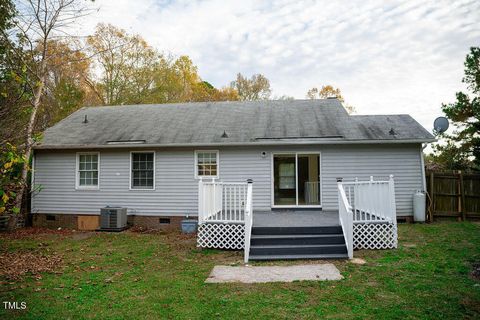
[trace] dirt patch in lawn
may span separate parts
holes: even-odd
[[[42,272],[47,272],[54,273],[62,264],[63,260],[61,256],[55,255],[45,255],[35,252],[4,252],[0,254],[0,276],[10,280],[16,280],[20,279],[26,275],[31,274],[37,276]]]
[[[480,281],[480,262],[477,262],[472,265],[473,269],[471,273],[472,278],[478,281]]]

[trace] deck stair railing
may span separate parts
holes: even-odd
[[[372,175],[369,181],[359,181],[356,178],[354,182],[338,182],[339,221],[343,229],[348,252],[350,259],[353,255],[354,229],[354,224],[363,224],[388,223],[393,225],[394,238],[393,243],[395,248],[397,242],[396,232],[397,228],[395,195],[393,175],[390,175],[388,180],[375,181]]]
[[[338,184],[338,193],[339,215],[339,221],[341,226],[343,230],[344,238],[347,249],[349,259],[353,258],[353,213],[352,208],[348,201],[346,196],[345,191],[340,181]]]
[[[251,236],[253,221],[253,204],[252,200],[253,192],[253,184],[252,180],[248,180],[247,185],[247,194],[245,206],[245,234],[244,257],[244,263],[248,263],[249,259],[250,247]]]

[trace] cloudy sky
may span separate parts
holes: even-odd
[[[235,1],[217,0],[207,1],[117,0],[96,0],[94,5],[99,10],[82,22],[82,33],[92,32],[97,22],[107,22],[143,36],[148,42],[159,50],[177,55],[188,54],[198,67],[202,78],[221,88],[234,79],[237,72],[247,75],[262,73],[270,79],[274,95],[288,95],[302,100],[310,87],[330,84],[340,88],[348,103],[354,106],[359,114],[374,114],[409,113],[430,130],[434,118],[440,115],[440,103],[453,101],[455,92],[462,89],[463,62],[470,46],[480,46],[480,0],[390,1],[286,1]]]

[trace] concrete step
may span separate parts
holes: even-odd
[[[314,244],[312,245],[250,245],[250,255],[295,255],[324,254],[347,254],[346,244]]]
[[[338,234],[282,234],[260,235],[256,234],[251,236],[251,245],[301,245],[324,244],[345,244],[343,233]]]
[[[258,227],[252,226],[252,235],[282,235],[305,234],[338,234],[343,232],[341,226],[313,226],[291,227]]]
[[[348,259],[348,255],[346,254],[295,254],[291,255],[250,255],[249,258],[251,260],[258,260],[256,261],[265,260],[282,260],[315,259]]]

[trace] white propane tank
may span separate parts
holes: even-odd
[[[426,214],[425,215],[426,205],[426,197],[425,193],[419,190],[418,190],[414,193],[413,198],[413,205],[414,221],[417,222],[425,222]]]

